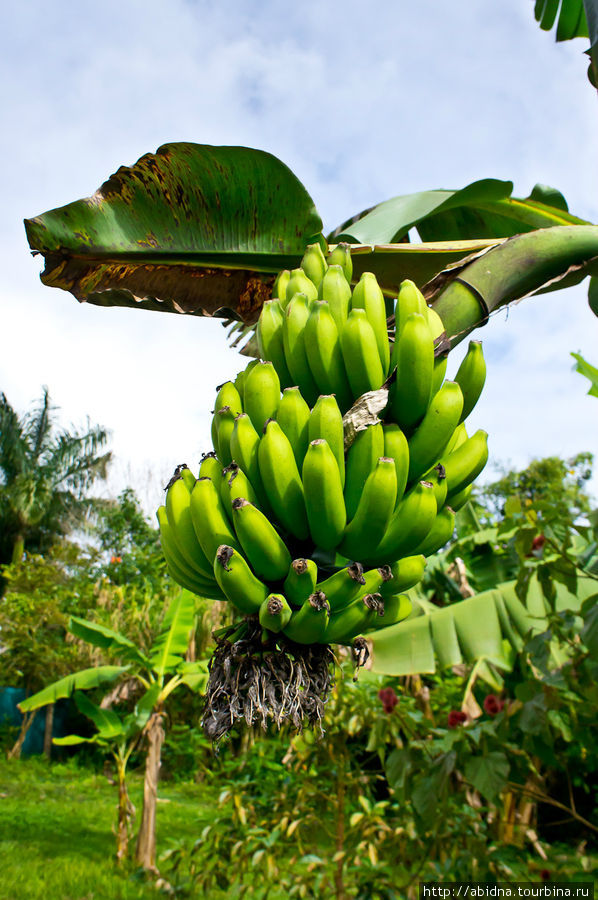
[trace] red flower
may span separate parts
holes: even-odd
[[[451,710],[448,715],[447,721],[448,727],[452,729],[457,727],[463,724],[467,721],[467,715],[465,712],[458,710]]]
[[[530,551],[527,555],[528,557],[533,556],[537,558],[541,558],[543,553],[543,549],[546,542],[546,537],[542,534],[537,534],[533,539]]]
[[[110,560],[111,564],[121,563],[122,561],[122,557],[113,555]]]
[[[399,699],[392,687],[382,688],[378,693],[378,697],[383,705],[384,712],[388,714],[392,712],[399,701]]]
[[[493,716],[497,715],[504,707],[504,701],[492,694],[486,696],[483,703],[483,707],[486,713]]]

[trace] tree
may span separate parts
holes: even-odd
[[[86,431],[58,429],[54,414],[56,408],[51,404],[48,389],[44,387],[41,401],[35,409],[20,418],[4,394],[0,394],[0,566],[21,560],[24,551],[43,553],[59,538],[64,536],[83,523],[98,502],[87,494],[96,480],[105,478],[112,453],[102,451],[108,439],[108,433],[104,428],[89,424]]]

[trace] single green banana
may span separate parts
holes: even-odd
[[[319,393],[317,386],[308,363],[305,336],[305,329],[311,309],[306,293],[300,293],[294,295],[287,307],[283,323],[283,340],[286,361],[293,380],[310,406],[314,404]]]
[[[307,246],[300,265],[305,273],[316,287],[318,288],[326,272],[328,265],[319,243],[316,242]]]
[[[249,615],[258,613],[262,604],[269,594],[269,590],[252,572],[243,555],[233,547],[222,544],[217,549],[215,554],[214,571],[217,583],[231,604],[241,612]]]
[[[466,427],[464,423],[458,425],[444,451],[444,457],[451,453],[465,442],[468,438]]]
[[[280,633],[290,620],[292,614],[292,610],[283,594],[271,594],[263,601],[259,611],[259,623],[270,632]]]
[[[214,413],[225,407],[229,407],[234,414],[237,415],[243,412],[243,404],[242,399],[235,385],[232,381],[228,381],[217,387],[217,394],[214,409]]]
[[[259,443],[258,458],[261,477],[270,505],[276,518],[283,528],[301,540],[308,539],[309,532],[303,487],[295,459],[293,449],[288,439],[277,422],[271,420],[266,423],[263,436]]]
[[[464,399],[461,422],[467,418],[475,406],[480,396],[486,380],[486,367],[481,342],[472,340],[469,344],[468,350],[460,365],[454,380],[460,385]]]
[[[368,320],[374,331],[380,360],[382,367],[384,378],[388,375],[390,364],[390,352],[385,298],[374,273],[364,272],[353,290],[351,304],[352,309],[364,309]]]
[[[299,472],[301,470],[309,442],[308,429],[310,414],[310,409],[297,386],[285,388],[276,415],[276,420],[291,444]]]
[[[435,394],[440,389],[446,374],[448,358],[447,352],[443,351],[437,356],[437,344],[441,343],[445,330],[444,324],[438,313],[432,308],[428,306],[428,322],[435,344],[435,355],[434,376],[432,388],[432,393]]]
[[[217,429],[218,444],[217,445],[217,457],[224,468],[232,461],[230,442],[235,423],[236,416],[230,407],[226,406],[217,411],[215,416],[218,420]]]
[[[220,485],[220,493],[222,501],[231,522],[233,521],[232,508],[232,503],[238,498],[242,498],[247,500],[255,506],[259,506],[259,501],[250,481],[240,467],[234,462],[223,470]]]
[[[410,462],[408,479],[411,484],[417,480],[434,464],[438,461],[458,424],[462,409],[463,399],[460,387],[454,382],[446,381],[433,398],[427,412],[419,426],[409,440],[409,448]]]
[[[341,333],[341,347],[346,371],[353,395],[355,399],[370,391],[377,390],[382,386],[385,377],[378,349],[376,335],[364,309],[356,308],[351,310]]]
[[[264,362],[260,361],[246,377],[244,388],[244,403],[245,411],[249,416],[257,433],[261,433],[267,420],[275,417],[280,401],[280,381],[276,370],[271,362]]]
[[[344,432],[343,417],[336,399],[334,395],[320,395],[311,413],[308,424],[308,441],[310,442],[321,439],[325,440],[332,451],[337,463],[341,479],[341,484],[344,489],[345,477]]]
[[[331,612],[336,612],[346,607],[361,594],[366,584],[363,571],[363,566],[359,563],[353,563],[348,566],[339,570],[327,579],[317,584],[316,589],[323,592],[328,600]]]
[[[470,484],[451,498],[451,507],[455,513],[462,509],[470,499],[473,489],[473,484]]]
[[[323,394],[335,393],[340,409],[347,411],[353,403],[353,396],[347,375],[337,326],[327,303],[323,301],[315,301],[305,325],[305,346],[309,367],[319,391]]]
[[[291,271],[289,280],[286,288],[285,299],[280,302],[284,312],[293,298],[297,294],[304,294],[310,303],[317,298],[317,288],[311,280],[300,267]]]
[[[329,617],[329,606],[326,596],[320,591],[315,591],[304,602],[300,609],[293,612],[290,620],[283,630],[284,635],[292,641],[301,644],[310,644],[323,642]]]
[[[374,424],[357,433],[353,443],[349,448],[346,460],[346,473],[344,495],[347,517],[349,521],[354,517],[366,481],[379,458],[384,456],[384,432],[381,424]]]
[[[327,643],[350,644],[356,636],[368,630],[377,618],[383,616],[385,607],[381,594],[367,594],[359,598],[341,611],[331,615],[324,636],[323,642]]]
[[[302,477],[309,530],[315,544],[325,550],[332,550],[337,546],[343,534],[346,523],[346,515],[341,478],[336,459],[327,441],[320,439],[312,441],[309,445],[302,468]]]
[[[487,432],[479,430],[451,453],[442,457],[441,462],[445,470],[448,492],[447,497],[449,501],[474,481],[486,465],[488,458]]]
[[[402,621],[408,617],[412,610],[412,603],[410,598],[405,594],[393,594],[384,596],[384,611],[383,615],[376,617],[370,627],[366,629],[366,633],[379,630]]]
[[[282,388],[292,385],[292,379],[285,359],[283,339],[283,321],[284,315],[279,300],[271,300],[264,303],[257,323],[256,334],[260,356],[263,360],[272,362],[277,373]]]
[[[405,556],[412,554],[429,532],[435,520],[437,510],[433,485],[420,481],[405,495],[395,510],[382,540],[373,554],[362,561],[371,565],[389,564]]]
[[[373,553],[382,539],[395,508],[396,494],[396,471],[393,459],[380,457],[367,479],[355,514],[347,526],[341,542],[338,547],[339,552],[347,558],[353,559],[361,556],[366,557]]]
[[[165,506],[161,506],[157,512],[160,534],[160,542],[169,573],[175,582],[195,594],[214,599],[222,599],[222,594],[215,582],[213,572],[210,578],[203,578],[195,569],[188,565],[177,544],[172,530],[169,524]]]
[[[193,524],[197,538],[206,557],[213,560],[219,545],[228,544],[240,551],[240,545],[230,523],[220,496],[219,489],[209,478],[199,478],[191,494],[190,506]]]
[[[341,242],[330,252],[327,258],[329,269],[333,266],[339,265],[343,271],[344,276],[349,284],[351,283],[353,274],[353,267],[351,253],[350,244]]]
[[[207,579],[213,579],[213,568],[198,542],[193,525],[190,506],[190,493],[183,479],[179,477],[173,481],[167,491],[165,508],[173,539],[180,550],[182,556],[193,571]]]
[[[389,410],[392,419],[400,425],[403,430],[410,430],[421,421],[427,410],[431,401],[434,372],[434,344],[426,318],[418,313],[413,313],[406,320],[399,339],[396,357],[397,375],[389,396]]]
[[[400,286],[395,309],[395,348],[397,347],[398,341],[403,331],[404,325],[408,317],[414,313],[418,313],[425,316],[427,320],[428,308],[425,299],[413,281],[405,279]],[[396,359],[393,364],[396,365]]]
[[[426,564],[425,556],[421,554],[417,554],[401,558],[390,565],[391,578],[380,586],[379,591],[385,599],[392,595],[398,595],[416,585],[420,581],[423,576]]]
[[[378,594],[382,595],[384,586],[392,579],[392,572],[389,565],[382,565],[375,568],[363,572],[364,584],[357,595],[359,599],[369,594]]]
[[[221,464],[217,458],[215,451],[210,451],[210,452],[203,454],[200,464],[198,478],[207,477],[219,484],[222,468]]]
[[[182,464],[178,467],[180,476],[183,480],[188,490],[191,491],[195,484],[196,478],[192,472],[186,464]]]
[[[437,508],[439,511],[444,505],[447,498],[448,487],[445,468],[441,463],[438,463],[424,474],[421,480],[433,484]]]
[[[310,559],[300,558],[292,561],[286,578],[284,584],[284,592],[290,603],[296,607],[300,607],[316,589],[317,569],[316,563]]]
[[[328,269],[319,287],[318,294],[318,300],[327,302],[332,317],[340,333],[348,317],[352,293],[351,288],[340,265],[332,265]]]
[[[397,496],[395,506],[402,498],[406,489],[409,467],[409,448],[407,440],[399,425],[392,423],[383,425],[384,444],[382,456],[393,459],[395,466],[397,485]]]
[[[256,575],[268,582],[274,582],[282,580],[287,574],[291,561],[291,557],[285,543],[263,513],[247,500],[242,498],[237,498],[232,502],[233,520],[236,533],[247,559]]]
[[[453,536],[455,525],[455,514],[451,507],[447,506],[439,511],[433,524],[428,534],[421,544],[416,548],[417,552],[427,557],[435,553],[447,544]]]
[[[282,301],[286,300],[286,290],[290,277],[290,270],[285,269],[279,272],[277,276],[273,287],[272,296],[275,299]]]
[[[237,390],[241,399],[243,396],[244,383],[245,375],[245,370],[241,370],[237,375],[233,383]]]
[[[241,384],[241,388],[239,391],[240,396],[242,401],[244,401],[244,388],[247,377],[253,368],[259,364],[260,360],[256,358],[250,360],[250,361],[245,368],[237,377],[235,380],[235,384],[240,375],[242,375]],[[240,410],[243,412],[243,409]]]
[[[234,461],[245,474],[252,486],[258,498],[260,508],[266,513],[270,512],[270,507],[260,473],[259,460],[259,454],[260,438],[247,414],[242,414],[236,418],[230,442],[231,454]]]

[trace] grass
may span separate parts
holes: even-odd
[[[0,900],[144,900],[161,896],[154,886],[139,879],[131,868],[125,871],[117,869],[114,862],[115,842],[116,789],[103,777],[73,763],[48,765],[44,760],[32,758],[16,762],[0,759]],[[216,798],[208,795],[203,785],[161,782],[159,793],[157,832],[158,854],[168,848],[170,837],[194,839],[209,820]],[[142,797],[142,778],[133,772],[130,784],[130,794],[139,816]]]

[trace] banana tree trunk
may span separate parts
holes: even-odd
[[[146,727],[146,737],[148,746],[146,758],[142,813],[136,848],[136,860],[139,865],[148,870],[156,872],[155,858],[156,852],[156,838],[155,834],[157,799],[157,788],[161,763],[161,751],[165,735],[163,724],[163,714],[161,710],[153,713]]]
[[[22,559],[24,551],[24,536],[20,534],[16,536],[14,543],[11,560],[12,564],[18,564]]]
[[[7,755],[7,759],[20,759],[23,745],[25,741],[28,732],[32,725],[38,710],[37,709],[25,714],[21,726],[18,738],[12,748]]]
[[[50,760],[52,753],[52,741],[55,707],[55,703],[50,703],[46,708],[44,735],[43,752],[47,759]]]
[[[119,865],[127,858],[129,841],[131,834],[131,826],[135,814],[135,810],[129,798],[126,783],[126,763],[116,755],[117,778],[118,786],[118,811],[117,834],[117,849],[116,854],[117,864]]]

